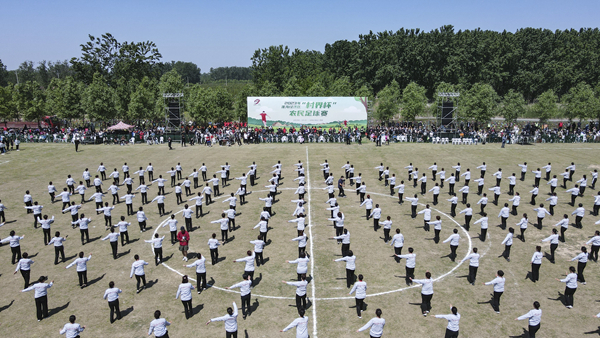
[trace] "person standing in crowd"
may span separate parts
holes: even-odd
[[[585,214],[585,208],[584,208],[582,203],[579,203],[577,208],[573,211],[571,215],[576,215],[575,223],[575,227],[580,229],[582,228],[582,224],[581,222]]]
[[[307,303],[306,299],[307,297],[307,293],[306,288],[308,283],[306,280],[306,276],[307,275],[303,274],[300,280],[295,282],[281,281],[285,284],[291,285],[296,287],[296,306],[299,312],[304,311],[307,307]]]
[[[450,195],[453,196],[449,199],[446,200],[449,201],[451,205],[451,209],[450,213],[451,217],[455,217],[456,215],[456,208],[458,203],[458,199],[455,194],[454,193]]]
[[[555,257],[554,253],[558,247],[559,239],[558,231],[556,229],[552,229],[552,234],[548,237],[544,239],[540,240],[543,242],[550,242],[550,252],[551,250],[550,259],[551,263],[555,264]]]
[[[34,290],[34,295],[36,307],[36,313],[38,322],[43,319],[48,317],[48,307],[47,290],[53,286],[54,282],[46,283],[47,277],[43,276],[40,276],[37,282],[20,291],[22,292],[26,292]]]
[[[598,260],[598,253],[600,249],[600,231],[596,230],[593,237],[585,243],[587,245],[592,244],[590,252],[590,256],[589,258],[595,262],[599,261]]]
[[[243,281],[242,281],[224,289],[228,289],[240,288],[240,292],[242,305],[242,313],[244,319],[249,315],[251,315],[251,309],[250,305],[251,301],[251,289],[252,283],[251,276],[247,274],[242,274]],[[235,307],[235,302],[234,305]]]
[[[522,242],[525,242],[525,239],[524,234],[527,229],[528,225],[528,217],[526,213],[524,213],[522,218],[519,223],[518,223],[515,225],[520,227],[520,236],[516,236],[521,239]]]
[[[309,320],[308,316],[305,316],[305,310],[301,308],[298,312],[299,314],[299,318],[297,318],[291,323],[279,332],[285,332],[289,330],[294,327],[296,327],[296,338],[307,338],[309,337],[308,332],[308,320]]]
[[[516,318],[515,320],[521,320],[528,319],[528,333],[530,338],[535,338],[538,331],[539,332],[542,313],[542,311],[540,308],[540,304],[538,301],[534,301],[533,305],[534,309],[531,310],[527,313],[521,316]]]
[[[306,275],[308,269],[307,266],[310,259],[305,252],[302,252],[296,260],[292,260],[292,261],[287,260],[286,263],[293,264],[297,264],[297,278],[300,282],[302,275]]]
[[[162,195],[160,194],[156,196],[150,203],[157,202],[158,212],[159,210],[159,216],[161,217],[166,214],[164,205],[165,195]]]
[[[536,250],[533,255],[531,260],[532,270],[531,275],[531,279],[534,283],[538,281],[539,279],[539,271],[541,266],[543,255],[541,252],[541,246],[536,246]]]
[[[154,317],[155,319],[151,321],[148,333],[149,337],[153,332],[156,338],[169,338],[167,326],[172,324],[164,318],[160,318],[161,314],[161,311],[157,310],[154,313]],[[169,138],[169,147],[171,151],[171,138]]]
[[[466,203],[466,208],[460,211],[459,214],[465,213],[465,223],[464,227],[468,232],[470,228],[470,223],[472,218],[473,212],[472,208],[470,207],[470,203]]]
[[[190,237],[189,233],[183,226],[180,229],[180,231],[177,235],[177,239],[180,245],[179,247],[179,251],[181,251],[183,256],[182,260],[188,262],[187,253],[188,255]]]
[[[60,253],[60,255],[63,263],[65,260],[65,256],[63,242],[67,241],[68,235],[67,235],[61,238],[60,233],[61,232],[57,231],[55,233],[55,237],[50,240],[47,245],[49,245],[53,244],[55,249],[55,256],[54,265],[58,265],[58,259]]]
[[[567,278],[561,279],[556,278],[556,280],[561,282],[566,283],[564,294],[565,301],[567,309],[572,309],[574,304],[574,294],[577,289],[577,276],[575,267],[571,266],[567,272]]]
[[[473,248],[473,252],[465,257],[461,262],[461,263],[467,260],[469,260],[469,274],[467,278],[467,280],[471,285],[475,285],[476,278],[479,265],[480,254],[478,254],[478,250],[477,248]]]
[[[260,266],[262,263],[264,266],[263,251],[266,244],[262,239],[262,235],[258,235],[257,240],[250,241],[250,243],[254,245],[254,249],[256,262],[256,266]]]
[[[254,251],[247,250],[247,256],[243,258],[237,259],[233,261],[234,263],[239,262],[245,262],[245,266],[244,273],[250,277],[252,281],[253,279],[255,268],[255,264],[254,259],[255,261],[255,255]]]
[[[110,227],[110,232],[106,237],[101,239],[102,241],[109,239],[109,240],[112,250],[113,259],[117,259],[118,258],[117,251],[118,243],[118,239],[120,235],[119,233],[115,233],[113,227]]]
[[[31,284],[29,283],[30,279],[31,266],[34,262],[34,261],[28,258],[28,252],[23,252],[22,257],[18,262],[15,270],[13,274],[18,274],[16,273],[20,271],[22,276],[24,280],[24,289],[25,289]]]
[[[479,238],[484,243],[487,237],[488,224],[488,220],[487,213],[483,212],[481,214],[482,217],[473,223],[475,225],[480,223],[481,230]]]
[[[364,302],[364,301],[366,297],[367,283],[363,281],[363,275],[359,274],[358,278],[358,282],[356,282],[349,293],[349,295],[350,295],[355,292],[356,292],[355,296],[355,300],[357,313],[358,318],[362,318],[361,314],[363,310]]]
[[[458,312],[457,308],[450,305],[451,314],[443,315],[435,315],[434,318],[439,318],[446,319],[448,322],[444,338],[458,338],[459,334],[459,324],[461,316]]]
[[[144,267],[144,266],[149,264],[143,260],[142,261],[137,253],[134,257],[135,260],[132,264],[132,266],[130,274],[130,278],[132,278],[134,274],[135,274],[137,286],[136,287],[137,290],[136,293],[140,293],[142,290],[146,288],[146,283]],[[140,289],[140,284],[143,284],[141,288]]]
[[[565,233],[568,229],[569,223],[569,219],[567,214],[563,214],[563,219],[553,226],[560,226],[560,238],[559,238],[564,244],[565,240]]]
[[[0,243],[1,244],[8,242],[11,249],[12,258],[11,259],[11,264],[13,265],[17,263],[17,262],[21,260],[20,240],[24,239],[25,235],[21,236],[17,236],[15,231],[11,230],[8,237],[1,240]]]
[[[425,275],[426,279],[416,279],[410,278],[411,281],[422,285],[421,294],[421,309],[423,316],[427,316],[431,309],[431,300],[433,296],[433,284],[432,286],[433,281],[431,278],[431,274],[428,270]]]
[[[346,276],[347,288],[350,288],[354,282],[355,278],[356,262],[356,257],[353,253],[351,249],[347,252],[347,256],[342,257],[338,259],[334,259],[334,262],[343,261],[347,262],[346,263]]]
[[[505,245],[505,248],[503,252],[499,257],[503,257],[508,261],[506,262],[510,262],[510,253],[513,242],[514,232],[514,228],[510,227],[509,231],[504,239],[501,244]]]
[[[485,285],[493,285],[493,289],[494,289],[493,293],[492,306],[495,312],[499,314],[500,312],[500,299],[504,291],[505,283],[504,272],[501,270],[497,270],[496,278],[489,282],[483,283]]]
[[[445,243],[450,242],[450,246],[451,252],[449,256],[452,262],[453,261],[454,262],[457,256],[456,251],[458,247],[460,236],[458,233],[458,229],[453,229],[453,234],[448,237],[443,243]]]
[[[237,306],[235,302],[233,302],[233,306],[227,308],[227,314],[223,316],[210,319],[206,324],[207,325],[214,321],[221,321],[225,322],[225,329],[227,338],[237,338],[238,324],[237,325],[238,310]],[[245,314],[244,317],[245,319]]]
[[[376,309],[375,313],[376,317],[372,318],[369,322],[362,327],[357,330],[356,332],[366,331],[364,330],[370,329],[369,333],[371,338],[378,338],[382,337],[385,324],[385,319],[381,318],[382,314],[382,309]]]
[[[112,324],[116,320],[122,320],[122,317],[119,306],[119,294],[122,293],[122,290],[118,288],[115,288],[115,284],[112,280],[109,284],[109,288],[105,290],[104,294],[103,299],[108,301],[110,312],[110,323]],[[116,315],[116,319],[115,318],[115,313]]]
[[[188,277],[189,276],[185,275],[182,277],[182,281],[178,288],[176,295],[177,300],[180,296],[183,305],[186,318],[187,319],[193,316],[192,295],[191,291],[195,287],[188,281]]]
[[[543,220],[546,214],[551,215],[544,207],[544,204],[540,204],[538,208],[536,208],[532,209],[536,212],[537,212],[537,227],[540,229],[542,229],[543,225]]]
[[[211,237],[208,241],[209,248],[211,256],[211,264],[215,266],[218,262],[218,255],[219,257],[218,250],[218,246],[220,245],[219,241],[216,238],[216,233],[213,233]]]
[[[197,260],[191,264],[187,265],[182,265],[189,268],[196,267],[197,292],[199,295],[203,290],[207,289],[206,275],[205,258],[199,253],[196,254]]]
[[[211,223],[219,223],[221,232],[223,246],[224,245],[228,242],[228,227],[229,219],[227,218],[225,213],[221,213],[221,219],[211,221]],[[265,227],[265,236],[266,234],[266,225]]]
[[[515,193],[517,194],[508,200],[509,202],[513,201],[512,206],[511,214],[515,215],[515,217],[518,213],[517,209],[520,203],[520,199],[521,199],[519,192],[517,192]]]
[[[579,254],[575,257],[569,261],[573,261],[577,260],[578,261],[577,272],[577,277],[578,281],[584,285],[586,285],[586,282],[583,273],[587,264],[588,258],[587,248],[584,246],[581,247],[581,253]]]
[[[146,243],[152,243],[153,245],[153,249],[155,256],[155,262],[156,266],[160,263],[162,262],[163,258],[162,247],[162,243],[165,237],[166,236],[159,237],[158,233],[155,233],[153,239],[149,240],[145,240]]]
[[[78,258],[70,264],[65,267],[67,269],[75,265],[77,266],[77,272],[79,280],[79,285],[81,289],[82,289],[87,286],[87,262],[91,259],[92,255],[91,252],[88,257],[84,257],[84,253],[82,250],[79,254],[79,258]]]
[[[83,332],[86,327],[81,325],[77,323],[75,323],[76,319],[76,315],[71,315],[69,318],[69,323],[65,324],[61,330],[59,332],[60,335],[66,334],[66,338],[80,338],[79,334]],[[77,153],[77,151],[79,140],[75,140],[76,151]]]

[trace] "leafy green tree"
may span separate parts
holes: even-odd
[[[597,99],[594,91],[590,85],[584,83],[580,83],[576,86],[571,88],[568,93],[563,96],[562,101],[566,106],[566,115],[570,120],[577,119],[583,120],[589,118],[596,118],[598,115],[598,110],[599,100]]]
[[[286,84],[282,93],[283,96],[295,97],[302,96],[302,90],[300,86],[296,77],[292,75],[288,80]]]
[[[402,110],[401,112],[402,116],[405,120],[414,121],[417,116],[423,115],[427,105],[426,89],[424,87],[420,86],[414,82],[411,82],[404,88],[401,101],[402,103]]]
[[[82,55],[80,58],[72,58],[70,61],[78,79],[87,84],[91,83],[96,73],[98,73],[109,83],[124,76],[127,80],[134,79],[140,80],[145,76],[151,76],[156,68],[153,66],[158,62],[162,56],[154,43],[150,41],[142,42],[127,42],[121,43],[114,37],[110,33],[106,33],[97,38],[89,34],[89,41],[81,45]]]
[[[548,119],[557,115],[559,110],[557,104],[558,99],[555,93],[552,89],[550,89],[540,94],[533,106],[532,109],[536,116],[539,118],[540,122],[547,121]]]
[[[328,96],[328,93],[325,87],[320,80],[313,83],[313,84],[306,92],[306,96],[313,97],[317,97]]]
[[[46,106],[45,101],[46,100],[45,93],[38,83],[34,81],[27,81],[27,82],[16,85],[13,91],[13,100],[21,116],[27,121],[39,121],[40,119],[45,113]]]
[[[330,95],[336,97],[343,97],[352,96],[353,91],[351,83],[349,77],[343,76],[336,79],[331,85],[329,89]]]
[[[497,94],[490,84],[476,83],[467,93],[463,101],[463,105],[465,108],[465,117],[481,122],[489,121],[496,114],[499,99]]]
[[[173,68],[177,73],[181,75],[182,79],[185,83],[189,83],[194,84],[200,82],[200,78],[201,70],[196,64],[191,62],[186,62],[178,61],[173,63]]]
[[[71,76],[67,76],[65,79],[54,78],[52,79],[46,91],[47,93],[47,107],[50,114],[58,116],[63,119],[77,119],[83,117],[83,111],[81,105],[84,88],[82,83],[74,80]]]
[[[232,121],[234,118],[234,114],[231,94],[221,87],[206,88],[196,85],[190,91],[190,96],[188,99],[188,109],[193,119],[198,122],[217,122]]]
[[[240,92],[235,96],[233,105],[234,113],[234,119],[241,121],[247,121],[247,97],[255,96],[257,95],[257,91],[254,85],[250,84],[244,86]]]
[[[259,90],[260,96],[276,96],[280,95],[280,91],[277,88],[275,84],[268,80],[262,84],[262,85]]]
[[[7,68],[2,62],[2,60],[0,60],[0,86],[7,86],[8,82],[8,77],[9,77],[8,73]]]
[[[373,97],[373,93],[372,88],[368,87],[367,85],[363,85],[355,91],[354,95],[357,97],[366,97],[371,100],[375,99]]]
[[[127,113],[127,118],[133,121],[145,119],[155,121],[162,118],[161,111],[156,110],[155,107],[157,99],[157,82],[145,76],[131,95]]]
[[[18,113],[15,104],[13,100],[13,86],[14,85],[10,84],[6,86],[0,86],[0,118],[5,119],[10,119],[18,117]]]
[[[398,83],[394,79],[390,84],[386,86],[378,93],[377,97],[376,118],[381,121],[384,122],[391,120],[393,117],[399,113],[400,97],[400,91]]]
[[[116,101],[116,96],[113,89],[106,84],[100,73],[94,74],[92,83],[84,90],[82,101],[82,107],[91,120],[108,121],[113,119],[117,116]]]
[[[505,94],[499,107],[499,113],[503,116],[505,120],[511,122],[516,120],[519,116],[523,116],[525,113],[525,101],[522,95],[514,90],[510,89],[507,94]]]

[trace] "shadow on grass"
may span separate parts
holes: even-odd
[[[70,301],[63,305],[49,310],[48,315],[48,317],[50,317],[56,314],[57,314],[68,307],[70,303]]]

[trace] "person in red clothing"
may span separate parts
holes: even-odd
[[[185,227],[182,226],[179,233],[177,234],[177,238],[180,244],[179,249],[182,252],[183,258],[182,260],[186,261],[188,260],[187,255],[189,247],[189,243],[190,237],[189,232],[186,231]]]

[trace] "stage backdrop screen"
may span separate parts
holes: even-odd
[[[331,127],[367,127],[367,97],[247,97],[248,117],[248,128],[271,126],[275,128],[294,127],[298,128],[302,126],[330,128]]]

